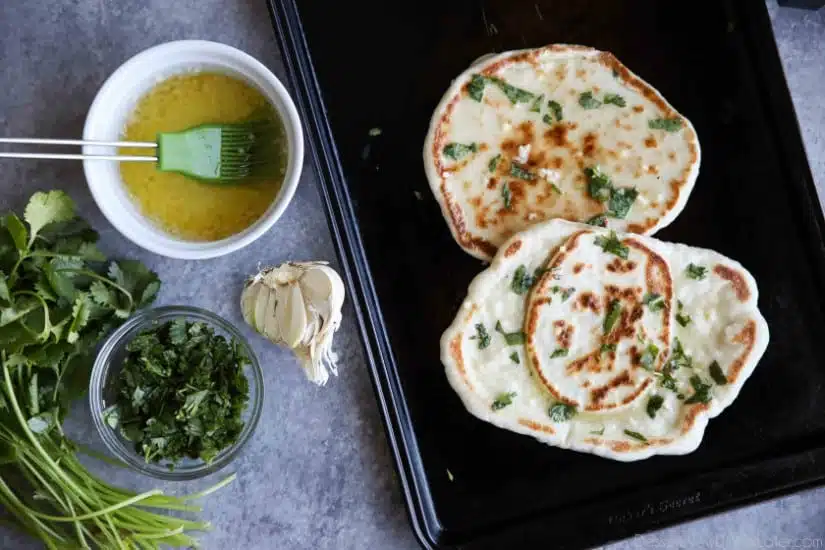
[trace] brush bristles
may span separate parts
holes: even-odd
[[[220,178],[225,179],[242,179],[264,172],[266,167],[274,165],[272,159],[276,158],[276,127],[271,121],[257,121],[246,123],[231,125],[222,128],[221,137],[221,153]]]

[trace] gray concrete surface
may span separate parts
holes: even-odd
[[[336,340],[342,363],[341,376],[322,389],[309,384],[288,354],[253,337],[255,347],[266,368],[267,396],[263,420],[246,454],[233,465],[239,480],[205,502],[205,515],[216,528],[201,538],[205,549],[404,549],[417,547],[407,522],[351,315]],[[101,82],[126,58],[158,42],[186,38],[210,39],[234,45],[261,59],[280,75],[284,74],[263,0],[148,0],[141,2],[119,2],[112,0],[0,0],[0,135],[80,137],[85,112]],[[245,250],[225,258],[195,263],[158,258],[135,247],[107,225],[86,189],[80,165],[66,162],[1,162],[0,171],[0,209],[21,208],[32,191],[57,187],[66,189],[79,204],[81,213],[102,233],[102,248],[113,254],[139,258],[158,271],[164,281],[160,303],[187,303],[209,308],[242,326],[235,298],[244,275],[254,271],[259,262],[275,263],[288,259],[335,258],[310,165],[287,214],[267,236]],[[610,549],[685,548],[825,548],[825,489],[816,489],[620,542]],[[773,0],[768,4],[821,198],[825,187],[825,10],[815,13],[778,8]],[[133,474],[93,464],[99,474],[119,485],[142,488],[158,485],[172,492],[197,491],[216,478],[185,484],[158,484]],[[82,441],[98,441],[82,406],[70,421],[69,431]],[[36,542],[0,527],[0,549],[38,548]]]

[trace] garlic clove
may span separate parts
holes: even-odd
[[[307,313],[301,289],[299,285],[290,285],[284,288],[282,292],[278,292],[279,297],[283,295],[283,302],[280,307],[276,310],[275,314],[281,329],[281,335],[285,345],[291,348],[298,346],[302,340],[305,329],[307,325]]]

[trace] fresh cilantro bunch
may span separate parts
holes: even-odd
[[[100,339],[137,309],[153,301],[160,284],[156,275],[137,261],[109,262],[96,246],[98,235],[85,221],[76,217],[73,200],[62,191],[36,192],[26,206],[22,220],[12,212],[0,218],[0,356],[5,367],[12,371],[19,386],[13,390],[24,397],[22,404],[29,428],[38,434],[56,427],[62,422],[71,400],[83,394],[87,386],[94,348]],[[7,409],[7,395],[0,394],[0,409]]]
[[[122,435],[135,443],[136,452],[144,456],[147,462],[169,461],[170,470],[183,458],[201,459],[209,464],[222,450],[236,442],[244,426],[242,414],[248,404],[249,392],[248,381],[242,370],[250,361],[237,339],[228,340],[206,324],[178,319],[145,330],[127,344],[127,354],[118,378],[118,403],[106,412],[107,423],[114,428],[119,425]]]

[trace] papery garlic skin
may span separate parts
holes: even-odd
[[[342,315],[341,311],[345,295],[343,282],[337,272],[324,262],[290,262],[262,270],[247,281],[241,296],[241,309],[245,320],[253,329],[274,343],[290,348],[299,359],[308,379],[319,385],[326,384],[330,371],[337,376],[337,356],[332,350],[333,337],[341,323]]]

